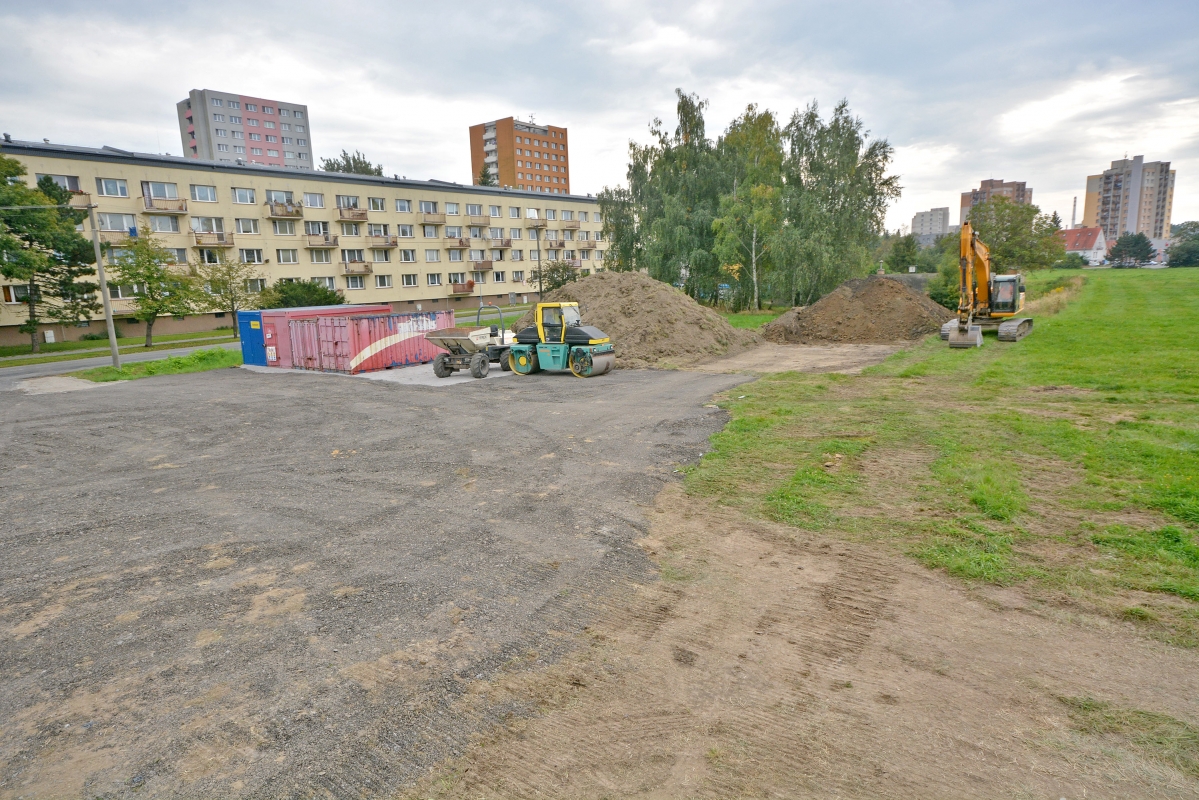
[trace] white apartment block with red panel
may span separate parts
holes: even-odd
[[[314,169],[310,122],[308,106],[204,89],[190,91],[188,97],[177,104],[177,109],[184,157],[223,162],[266,165],[298,169]]]

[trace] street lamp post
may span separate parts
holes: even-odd
[[[88,207],[89,220],[92,231],[92,238],[96,262],[98,279],[102,300],[111,354],[114,368],[121,369],[119,350],[112,313],[111,301],[106,279],[98,228],[95,213],[96,205],[89,203]]]

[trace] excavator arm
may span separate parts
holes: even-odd
[[[990,259],[989,248],[981,241],[968,220],[961,226],[958,324],[950,331],[949,340],[950,346],[954,348],[980,347],[982,343],[981,326],[974,323],[975,316],[985,314],[990,304]]]

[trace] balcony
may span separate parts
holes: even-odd
[[[394,235],[382,235],[378,236],[366,235],[366,247],[379,249],[382,248],[394,248],[398,246],[398,237]]]
[[[507,249],[512,247],[512,239],[492,239],[490,242],[490,248]]]
[[[340,220],[361,221],[366,221],[369,215],[365,209],[353,208],[339,208],[338,211]]]
[[[578,249],[584,250],[588,250],[593,249],[597,246],[597,242],[590,240],[580,240],[575,243]]]
[[[445,247],[452,249],[462,249],[469,248],[471,240],[468,238],[463,238],[447,237]]]
[[[185,199],[143,197],[145,212],[152,214],[156,213],[167,214],[181,214],[187,212],[187,203]]]
[[[542,229],[547,227],[547,221],[543,219],[526,219],[525,223],[527,227],[532,228],[542,228]]]
[[[101,242],[107,244],[119,244],[127,242],[130,238],[129,231],[99,231],[99,237]]]
[[[193,232],[195,246],[200,247],[232,247],[234,244],[234,237],[232,233],[216,232]]]
[[[369,262],[361,261],[342,261],[343,273],[349,275],[372,274],[372,266]]]
[[[489,227],[491,223],[491,218],[486,216],[472,216],[467,216],[467,225],[472,226]]]
[[[422,224],[445,224],[445,213],[438,213],[422,212],[420,215]]]
[[[468,281],[465,283],[456,283],[450,284],[450,295],[468,295],[472,293],[474,288],[474,281]]]
[[[477,271],[483,271],[492,270],[493,266],[493,260],[484,260],[480,261],[470,261],[472,270]]]
[[[578,259],[573,259],[571,260],[566,260],[565,263],[574,268],[582,268],[582,261]]]
[[[338,236],[331,234],[306,234],[307,242],[305,248],[321,248],[336,247],[338,244]]]
[[[303,205],[291,202],[268,202],[266,204],[268,218],[294,219],[303,217]]]
[[[576,230],[580,228],[580,222],[577,220],[562,220],[560,223],[560,227],[563,229],[574,229]]]

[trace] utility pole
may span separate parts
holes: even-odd
[[[1076,226],[1077,196],[1074,196],[1073,201],[1073,205],[1071,221],[1071,229],[1075,228]]]
[[[121,370],[119,350],[112,313],[110,294],[108,289],[102,255],[102,249],[99,238],[99,233],[95,214],[96,204],[89,203],[88,207],[89,220],[92,231],[92,238],[96,262],[98,279],[102,300],[113,365],[115,369]]]

